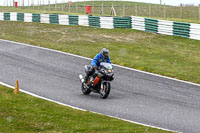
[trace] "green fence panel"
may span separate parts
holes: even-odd
[[[96,16],[88,16],[89,18],[88,17],[89,22],[89,26],[92,27],[98,27],[99,29],[100,25],[100,17]]]
[[[59,18],[57,14],[51,14],[49,15],[50,23],[51,24],[59,24]]]
[[[113,17],[114,24],[114,28],[131,28],[132,26],[132,22],[131,17]]]
[[[17,13],[17,21],[24,21],[24,13]]]
[[[69,15],[69,25],[78,25],[78,16],[76,15]]]
[[[190,36],[190,24],[188,23],[177,22],[173,22],[173,35],[176,36],[184,37],[189,38]]]
[[[40,14],[32,14],[32,22],[40,22]]]
[[[150,32],[157,33],[158,31],[158,20],[154,19],[145,18],[145,31]]]
[[[4,20],[10,21],[10,13],[4,13]]]

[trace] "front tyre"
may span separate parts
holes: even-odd
[[[91,90],[85,87],[84,83],[83,82],[81,86],[82,90],[82,93],[85,95],[89,95],[91,92]]]
[[[110,82],[107,82],[103,83],[103,87],[102,85],[100,92],[100,96],[102,99],[106,99],[108,96],[110,92],[111,86]]]

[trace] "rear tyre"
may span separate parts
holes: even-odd
[[[108,96],[110,92],[111,86],[112,85],[108,82],[106,82],[103,84],[103,88],[101,88],[100,92],[100,96],[102,99],[106,99]]]
[[[83,82],[81,86],[82,90],[82,93],[85,95],[89,95],[91,92],[91,90],[85,87],[84,83]]]

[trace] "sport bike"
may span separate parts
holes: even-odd
[[[100,97],[104,99],[107,98],[110,92],[111,88],[111,83],[110,83],[114,78],[113,68],[111,64],[109,63],[102,62],[101,64],[100,62],[100,67],[96,69],[95,70],[94,74],[87,79],[89,80],[85,82],[84,79],[85,78],[81,75],[79,75],[79,77],[81,81],[82,85],[81,86],[82,92],[84,95],[88,95],[92,92],[101,94],[100,95]],[[85,68],[85,73],[87,74],[89,69],[91,67],[86,65]]]

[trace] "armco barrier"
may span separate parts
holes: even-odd
[[[187,23],[170,21],[153,19],[141,17],[132,16],[130,17],[109,17],[80,15],[69,15],[47,14],[42,14],[22,13],[18,13],[14,12],[8,13],[4,13],[0,12],[0,20],[9,21],[16,21],[33,22],[37,22],[50,24],[71,25],[77,25],[94,27],[111,29],[116,28],[132,28],[132,29],[144,31],[156,33],[160,34],[178,36],[197,40],[200,40],[200,24]]]
[[[158,31],[158,20],[153,19],[145,18],[145,31],[157,33]]]
[[[32,14],[32,22],[40,22],[40,14]]]
[[[24,22],[35,22],[33,21],[34,17],[34,14],[28,13],[24,13]]]
[[[10,21],[17,21],[17,13],[15,12],[11,12],[10,15]]]
[[[78,25],[85,26],[89,26],[89,19],[87,15],[79,15],[78,18],[79,18],[78,23]]]
[[[99,29],[100,25],[100,17],[96,16],[88,16],[89,18],[89,26],[92,27],[98,27]]]
[[[173,21],[159,20],[158,21],[158,33],[161,34],[169,35],[173,35]]]
[[[4,20],[9,21],[10,21],[10,13],[4,13]]]
[[[59,24],[62,25],[69,25],[69,16],[67,15],[59,15]]]
[[[24,21],[24,13],[17,13],[17,21]]]
[[[50,24],[59,24],[59,18],[57,14],[51,14],[49,15],[50,19]]]
[[[131,28],[132,24],[131,26],[131,17],[115,17],[113,18],[114,20],[114,28]]]
[[[178,36],[185,37],[189,38],[190,36],[190,24],[188,23],[177,22],[173,22],[173,32],[174,36]]]
[[[49,14],[41,14],[41,18],[39,19],[41,19],[41,23],[48,23],[49,25],[50,21],[49,23],[50,18],[49,20]]]
[[[79,19],[77,15],[69,15],[69,25],[78,25],[78,23]]]
[[[113,17],[100,17],[100,26],[101,28],[112,29],[114,28],[114,24]]]

